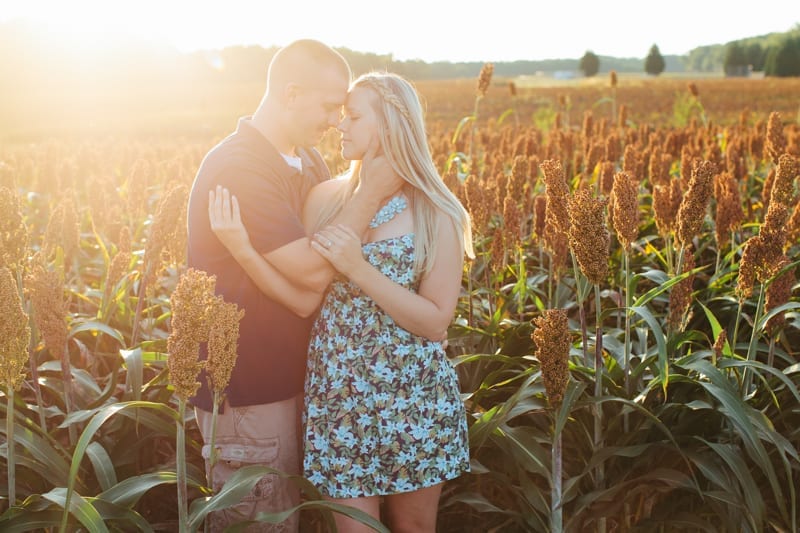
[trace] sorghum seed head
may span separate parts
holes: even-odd
[[[540,363],[545,389],[549,404],[554,407],[561,403],[569,380],[569,355],[571,340],[566,311],[562,309],[547,309],[544,315],[533,319],[534,330],[531,335],[536,347],[535,356]]]
[[[676,235],[678,242],[685,246],[691,243],[692,239],[699,234],[713,190],[713,182],[715,167],[710,161],[697,161],[693,166],[691,179],[689,183],[689,187],[678,210],[677,217],[677,230]]]
[[[0,383],[9,390],[19,390],[25,378],[25,369],[28,359],[28,351],[31,333],[27,314],[24,312],[17,284],[11,271],[5,267],[0,267]]]
[[[605,211],[606,201],[595,197],[586,189],[578,189],[568,201],[568,208],[570,220],[570,228],[568,232],[570,246],[582,271],[592,284],[600,284],[606,280],[608,269],[610,238],[605,222]]]
[[[611,213],[612,223],[619,241],[627,252],[638,235],[639,212],[638,199],[638,183],[627,171],[622,171],[615,174],[611,193],[613,198]]]
[[[770,113],[767,125],[765,150],[775,164],[779,164],[779,157],[785,153],[787,144],[781,117],[779,111]]]
[[[732,174],[728,171],[720,173],[715,181],[716,197],[717,198],[715,220],[715,235],[718,248],[726,246],[730,240],[730,236],[731,231],[739,226],[744,218],[744,214],[739,191],[737,184]]]
[[[773,309],[789,302],[792,296],[792,289],[796,281],[794,269],[790,268],[779,274],[782,269],[791,263],[788,257],[784,255],[780,259],[771,269],[771,278],[776,275],[769,284],[766,291],[766,296],[764,304],[764,310],[767,314]],[[785,323],[785,313],[778,313],[769,319],[766,325],[767,331],[770,335],[774,335]]]
[[[17,273],[25,266],[28,250],[28,230],[25,224],[21,210],[18,195],[8,188],[0,186],[0,267],[6,267]]]
[[[793,206],[795,197],[794,184],[797,177],[800,176],[800,161],[786,152],[779,157],[778,164],[775,176],[775,180],[772,186],[770,194],[770,204],[776,202],[780,202],[787,206]]]
[[[484,97],[487,93],[490,86],[493,74],[494,69],[494,65],[491,63],[485,63],[482,67],[480,71],[478,80],[477,91],[479,96]]]
[[[213,302],[209,315],[210,328],[208,342],[208,357],[206,363],[206,370],[210,389],[221,394],[227,386],[238,355],[237,349],[239,334],[239,324],[246,311],[238,309],[236,302],[225,302],[221,296],[216,296]]]
[[[25,293],[29,296],[32,308],[33,318],[45,345],[53,357],[59,359],[64,356],[68,337],[68,329],[67,322],[68,308],[64,293],[64,279],[63,272],[49,269],[45,266],[43,257],[38,254],[33,261],[32,267],[25,280]]]
[[[167,342],[169,379],[177,394],[184,399],[189,399],[195,394],[200,384],[197,380],[203,365],[199,360],[200,343],[208,341],[209,329],[209,313],[214,300],[214,292],[216,277],[199,270],[190,268],[181,275],[170,299],[172,314],[170,326],[171,330]]]

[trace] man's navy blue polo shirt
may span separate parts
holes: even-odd
[[[190,196],[188,210],[188,266],[216,275],[216,292],[229,302],[235,302],[246,311],[239,329],[238,357],[226,394],[229,405],[238,407],[285,400],[302,392],[309,336],[313,318],[301,318],[262,293],[212,232],[208,212],[208,191],[218,185],[228,188],[238,199],[243,222],[248,231],[252,245],[262,255],[305,236],[301,215],[305,196],[313,185],[331,176],[320,154],[314,149],[302,150],[303,174],[288,165],[281,155],[251,123],[249,118],[241,118],[236,131],[223,140],[206,155],[197,173]],[[200,379],[201,387],[191,403],[210,412],[213,397],[203,373]],[[205,345],[200,355],[205,359]]]

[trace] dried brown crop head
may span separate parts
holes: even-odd
[[[545,389],[549,404],[554,408],[561,403],[569,381],[569,353],[571,345],[571,339],[566,311],[562,309],[547,309],[544,315],[533,319],[534,330],[532,334],[532,339],[536,345],[535,356],[540,363]]]
[[[11,270],[5,267],[0,267],[0,385],[9,390],[19,390],[25,378],[25,370],[28,360],[28,351],[31,334],[28,317],[23,309],[17,283]]]
[[[519,201],[522,199],[524,187],[530,179],[530,162],[528,156],[518,155],[512,160],[511,177],[507,183],[507,194]]]
[[[772,276],[772,266],[778,264],[783,256],[783,247],[785,240],[785,228],[780,228],[773,230],[763,225],[759,234],[751,237],[745,242],[741,259],[739,265],[739,274],[737,278],[737,285],[735,291],[740,301],[742,301],[750,296],[756,280],[763,284]]]
[[[687,85],[688,90],[691,95],[695,98],[699,98],[699,91],[697,85],[693,82],[689,82]]]
[[[800,163],[798,159],[787,153],[780,155],[775,175],[775,178],[770,193],[770,203],[779,202],[788,207],[793,206],[795,202],[795,182],[800,175]]]
[[[617,73],[614,69],[610,70],[610,86],[613,90],[617,87],[618,81],[617,77]]]
[[[534,197],[533,206],[533,233],[538,240],[542,240],[544,237],[545,223],[546,196],[542,194],[539,194]]]
[[[782,123],[780,112],[771,112],[767,124],[765,149],[770,159],[778,165],[780,156],[784,154],[786,150],[787,144],[786,138],[784,132],[784,127]]]
[[[776,308],[789,302],[792,296],[793,287],[796,282],[795,272],[794,268],[788,268],[781,274],[781,270],[791,264],[791,260],[784,255],[772,266],[770,277],[772,280],[767,287],[764,305],[764,312],[767,313]],[[785,313],[778,313],[769,319],[766,325],[766,328],[769,335],[775,335],[780,328],[785,324]]]
[[[239,323],[245,314],[245,310],[239,309],[236,303],[230,302],[225,302],[221,296],[216,296],[210,308],[209,317],[210,328],[208,342],[208,357],[206,363],[206,370],[210,389],[221,394],[227,386],[238,356]]]
[[[731,231],[739,227],[744,218],[744,213],[738,186],[736,181],[732,174],[726,171],[721,173],[716,177],[714,186],[716,199],[715,228],[715,236],[718,248],[721,249],[727,245],[730,241]]]
[[[800,202],[795,204],[795,205],[786,227],[786,239],[788,243],[792,243],[800,241]]]
[[[494,65],[491,63],[485,63],[482,67],[479,74],[477,86],[477,94],[481,97],[485,97],[491,84],[492,79],[494,70]]]
[[[627,106],[624,104],[619,105],[617,124],[619,128],[625,128],[627,124],[627,120],[628,110]]]
[[[760,230],[760,234],[775,240],[780,240],[784,245],[788,229],[787,225],[790,214],[786,205],[780,202],[772,202],[769,206]]]
[[[67,344],[68,332],[67,318],[68,314],[68,307],[64,292],[65,288],[63,271],[56,269],[51,269],[46,266],[44,257],[37,253],[32,263],[31,268],[25,279],[25,291],[31,302],[33,318],[46,347],[53,357],[59,359],[64,356]]]
[[[490,195],[485,189],[480,179],[474,174],[469,174],[465,181],[465,186],[466,206],[469,212],[472,223],[472,229],[474,233],[484,235],[492,213],[492,204]]]
[[[542,162],[540,165],[543,175],[545,186],[545,190],[547,197],[547,223],[555,225],[558,230],[565,233],[569,227],[569,219],[567,211],[567,198],[570,192],[564,174],[560,160],[549,159]]]
[[[510,251],[515,250],[521,246],[522,236],[522,213],[516,198],[509,195],[507,195],[504,201],[503,212],[503,219],[504,233],[503,235],[505,248]]]
[[[653,199],[652,203],[654,218],[659,234],[665,237],[675,230],[675,222],[682,198],[681,183],[680,179],[672,179],[664,186],[656,185],[653,190]]]
[[[0,186],[0,267],[6,267],[15,272],[20,272],[24,267],[27,261],[28,251],[28,230],[22,214],[18,195],[8,188]]]
[[[635,144],[627,144],[624,150],[622,170],[630,174],[632,178],[637,179],[640,177],[638,173],[641,155]]]
[[[605,223],[605,216],[606,200],[594,197],[587,189],[579,189],[568,199],[568,208],[570,220],[570,228],[568,232],[570,246],[580,268],[583,273],[591,283],[598,285],[606,281],[608,270],[610,239],[609,233]]]
[[[510,81],[508,85],[510,95],[512,98],[517,96],[517,88],[516,84],[512,81]]]
[[[170,333],[167,341],[169,380],[175,389],[176,394],[186,400],[194,396],[200,384],[197,380],[203,365],[199,360],[200,343],[209,341],[209,316],[214,300],[216,277],[199,270],[190,268],[181,275],[170,298],[172,314],[170,325]]]
[[[105,283],[105,300],[107,301],[115,287],[128,273],[131,267],[131,262],[133,257],[130,231],[127,226],[123,226],[120,230],[117,245],[117,251],[110,263],[107,272]]]
[[[639,183],[627,172],[622,171],[615,174],[612,190],[613,201],[611,205],[611,221],[619,241],[625,251],[629,251],[632,244],[638,236],[639,215],[638,192]]]
[[[145,244],[143,260],[143,285],[149,290],[155,290],[154,282],[164,267],[163,261],[165,253],[175,246],[175,242],[185,242],[185,211],[188,204],[188,186],[175,182],[170,186],[160,202],[152,221],[148,238]]]
[[[492,269],[497,272],[501,272],[506,267],[507,252],[505,246],[504,230],[498,226],[493,228],[492,232],[491,245],[490,249]]]
[[[717,360],[721,359],[723,355],[723,351],[727,340],[727,333],[725,329],[722,329],[718,334],[712,348],[713,351]]]
[[[678,243],[685,246],[689,245],[694,237],[698,235],[701,229],[706,212],[713,190],[713,182],[715,170],[715,165],[709,161],[696,161],[693,166],[689,187],[680,205],[677,215],[677,228],[676,235]]]
[[[78,250],[80,243],[80,219],[71,195],[65,194],[50,214],[48,222],[43,239],[42,248],[47,258],[51,258],[59,246],[66,257],[71,257]]]
[[[615,173],[615,164],[611,161],[603,161],[601,164],[598,178],[599,180],[599,189],[601,193],[606,196],[610,195],[613,188],[614,177]]]

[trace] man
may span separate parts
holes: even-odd
[[[216,445],[219,459],[214,468],[214,490],[218,490],[236,469],[247,464],[266,465],[291,474],[300,474],[301,452],[298,423],[302,406],[302,392],[311,319],[282,287],[289,286],[301,291],[323,292],[335,273],[331,266],[310,247],[301,221],[303,202],[311,186],[330,177],[330,172],[314,147],[329,128],[337,126],[352,74],[346,60],[335,50],[315,40],[295,41],[277,52],[270,63],[265,94],[252,117],[241,118],[236,131],[219,143],[205,156],[193,184],[188,207],[189,242],[188,265],[216,276],[216,292],[246,311],[240,325],[238,357],[217,422]],[[276,271],[275,286],[258,288],[212,232],[209,220],[209,192],[220,187],[237,197],[241,216],[254,247]],[[274,476],[266,476],[236,508],[213,514],[209,519],[214,531],[262,512],[283,511],[299,503],[299,492],[290,481]],[[373,158],[365,162],[364,183],[337,221],[363,233],[377,209],[398,184],[380,177],[394,175],[383,158]],[[205,443],[203,455],[209,468],[212,395],[203,376],[200,390],[193,400],[198,423]],[[298,513],[271,529],[267,523],[260,530],[297,531]]]

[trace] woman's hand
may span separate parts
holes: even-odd
[[[250,248],[249,236],[242,222],[237,198],[230,195],[228,189],[218,185],[215,190],[209,190],[209,216],[212,231],[234,257]]]
[[[362,244],[359,236],[349,227],[342,225],[336,225],[327,227],[316,233],[311,241],[311,246],[333,265],[336,270],[348,277],[360,266],[365,263],[361,248]]]

